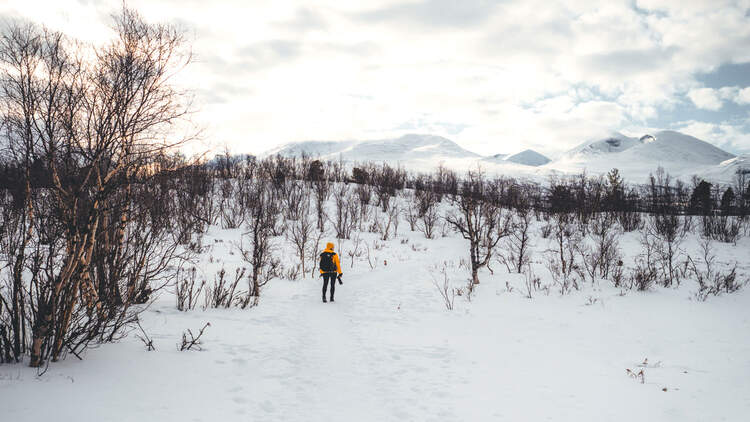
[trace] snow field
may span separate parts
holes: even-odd
[[[0,365],[0,400],[6,421],[66,420],[72,421],[485,421],[553,420],[558,421],[744,421],[750,412],[750,300],[748,289],[698,302],[691,297],[698,287],[688,279],[675,289],[656,288],[649,292],[621,291],[604,280],[562,297],[552,287],[548,296],[542,290],[525,299],[523,275],[508,274],[503,264],[493,263],[494,276],[485,269],[471,302],[464,296],[456,297],[454,311],[447,311],[433,281],[434,267],[446,264],[451,283],[462,288],[470,272],[459,264],[468,247],[456,234],[430,241],[401,223],[398,237],[382,243],[375,234],[361,233],[378,265],[372,270],[365,256],[356,259],[352,268],[346,251],[354,245],[352,239],[336,245],[341,252],[344,286],[337,286],[335,303],[321,303],[321,279],[272,280],[256,308],[177,311],[169,288],[142,314],[142,324],[158,349],[149,353],[135,336],[89,351],[82,362],[73,357],[50,365],[46,374],[38,378],[34,369],[21,365]],[[230,273],[243,264],[233,246],[241,231],[211,228],[202,242],[208,247],[197,267],[209,283],[222,266]],[[748,277],[750,241],[746,236],[736,245],[714,244],[723,265],[739,260],[741,277]],[[200,351],[179,352],[176,348],[185,329],[197,330],[209,321]],[[533,269],[544,285],[553,283],[542,263],[547,240],[534,235]],[[628,233],[620,241],[627,263],[639,252],[636,233]],[[295,262],[290,249],[278,238],[277,247],[287,263]],[[644,371],[644,383],[629,376],[625,370]],[[690,237],[682,247],[696,253],[697,239]]]

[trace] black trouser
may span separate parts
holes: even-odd
[[[326,294],[327,287],[330,280],[330,299],[332,300],[334,299],[335,285],[337,274],[336,272],[328,272],[323,274],[323,280],[322,297],[325,298]]]

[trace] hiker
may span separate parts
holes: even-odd
[[[338,277],[339,284],[343,284],[341,278],[342,274],[339,257],[334,251],[334,243],[327,243],[326,248],[321,254],[319,267],[320,273],[323,278],[322,299],[323,302],[327,302],[326,297],[326,293],[327,287],[330,281],[330,301],[334,303],[335,282]]]

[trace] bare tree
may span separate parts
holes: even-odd
[[[331,184],[327,179],[322,178],[315,181],[313,185],[316,209],[317,213],[317,222],[319,232],[325,232],[325,219],[326,221],[325,203],[329,198],[331,191]]]
[[[481,171],[470,171],[462,185],[460,193],[453,202],[459,212],[451,211],[444,217],[451,227],[469,241],[469,252],[471,264],[472,284],[479,284],[478,270],[488,264],[500,239],[508,235],[510,220],[506,218],[501,218],[501,208],[495,203],[485,200],[484,194],[485,190],[485,180]]]
[[[250,265],[250,271],[248,275],[250,295],[256,304],[260,296],[261,288],[269,281],[279,275],[280,267],[280,261],[272,255],[274,251],[271,237],[278,215],[277,203],[273,199],[268,188],[269,180],[256,179],[247,193],[246,203],[248,204],[245,231],[242,236],[240,243],[235,245],[236,249],[240,252],[242,259]],[[245,241],[249,241],[249,247],[245,247]]]
[[[313,235],[313,231],[315,227],[310,215],[310,204],[309,199],[305,198],[300,201],[300,206],[298,218],[289,222],[289,226],[285,237],[294,244],[297,256],[300,262],[302,273],[306,275],[306,260],[311,240]]]
[[[336,237],[339,239],[349,239],[351,235],[351,231],[355,228],[357,215],[359,211],[356,207],[356,202],[350,193],[347,184],[340,184],[334,195],[335,211],[335,218],[332,222],[336,231]]]
[[[425,191],[421,191],[417,194],[418,204],[418,217],[419,221],[418,228],[424,234],[426,238],[430,239],[434,238],[434,230],[436,225],[439,220],[439,216],[438,205],[440,201],[440,195],[432,190],[427,190]]]
[[[403,208],[403,212],[406,220],[409,225],[411,232],[416,231],[420,208],[419,203],[416,196],[414,192],[405,191],[404,197],[405,201],[405,204]]]
[[[644,231],[643,241],[649,243],[648,248],[654,251],[654,256],[658,265],[659,273],[661,284],[665,287],[669,287],[673,285],[679,285],[680,279],[680,273],[678,259],[682,255],[682,251],[680,247],[685,238],[685,234],[680,228],[680,220],[678,216],[666,214],[655,214],[648,219]]]
[[[547,267],[551,274],[555,283],[559,286],[561,294],[565,294],[572,288],[578,289],[577,282],[575,278],[575,274],[578,268],[576,261],[576,246],[580,241],[580,235],[574,226],[570,221],[572,218],[569,214],[557,213],[552,216],[551,221],[551,235],[553,247],[548,250]]]
[[[147,299],[151,281],[162,278],[176,252],[174,248],[158,244],[167,233],[162,228],[149,223],[135,199],[139,183],[148,178],[154,159],[182,141],[171,136],[168,130],[188,117],[188,104],[185,96],[171,85],[171,77],[189,61],[189,55],[182,55],[183,35],[171,26],[146,24],[134,11],[125,8],[115,21],[116,39],[102,47],[88,47],[71,41],[62,35],[29,25],[12,25],[4,30],[0,44],[0,60],[3,68],[2,87],[2,118],[5,135],[23,166],[30,164],[25,157],[34,158],[46,183],[38,183],[37,188],[44,191],[44,201],[31,207],[27,201],[27,227],[36,227],[37,211],[48,208],[50,219],[43,230],[32,232],[34,254],[40,261],[23,263],[33,267],[27,321],[30,326],[30,366],[41,366],[49,356],[54,362],[68,353],[76,354],[93,342],[113,341],[122,335],[126,327],[137,319],[137,309],[130,306]]]
[[[530,228],[533,216],[529,207],[525,206],[521,206],[512,214],[509,234],[505,241],[504,253],[500,253],[500,261],[504,263],[510,272],[521,273],[524,268],[528,266],[530,260],[531,238]]]
[[[393,230],[393,234],[395,237],[397,229],[400,211],[398,205],[393,204],[389,206],[387,211],[381,213],[376,211],[374,222],[378,232],[381,236],[381,240],[387,241],[391,236],[391,230]]]
[[[579,242],[578,250],[581,255],[581,261],[586,273],[590,278],[593,284],[595,277],[609,278],[611,271],[619,266],[622,266],[621,261],[622,257],[620,252],[618,239],[619,235],[619,231],[615,223],[615,215],[607,213],[599,213],[591,217],[590,232],[594,242],[593,248],[583,242]]]

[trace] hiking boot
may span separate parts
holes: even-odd
[[[322,300],[325,304],[327,301],[325,297],[323,297]]]
[[[330,302],[334,302],[334,298],[332,296],[330,299]]]

